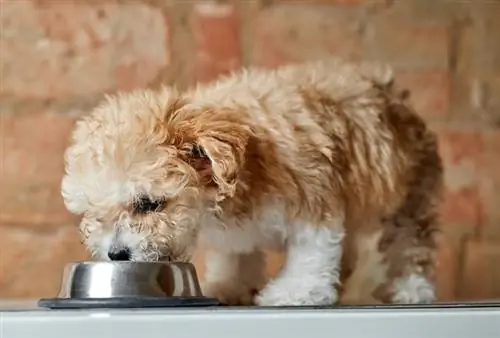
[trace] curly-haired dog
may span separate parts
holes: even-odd
[[[62,192],[67,208],[74,213],[83,215],[81,229],[85,243],[97,257],[115,260],[189,260],[199,240],[212,249],[206,256],[207,268],[204,292],[230,304],[289,305],[321,305],[337,302],[341,273],[344,302],[372,301],[406,303],[432,302],[435,298],[432,276],[434,248],[433,239],[442,173],[435,137],[411,108],[403,92],[395,87],[390,69],[372,64],[349,64],[336,59],[282,67],[277,70],[244,70],[215,82],[181,93],[172,89],[142,90],[110,97],[89,115],[77,123],[72,142],[66,153],[66,174],[63,180]],[[263,250],[286,250],[286,262],[280,274],[270,282],[265,279]]]

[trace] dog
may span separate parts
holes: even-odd
[[[90,113],[76,123],[70,144],[65,153],[65,174],[62,181],[62,195],[67,209],[82,217],[80,228],[84,243],[98,259],[141,261],[189,261],[199,245],[207,248],[203,293],[231,305],[289,306],[371,302],[408,304],[436,301],[434,281],[435,250],[434,233],[439,229],[437,212],[442,188],[442,164],[438,153],[436,137],[414,110],[407,91],[398,87],[390,67],[374,63],[354,63],[333,59],[287,65],[274,70],[248,68],[181,92],[171,87],[138,90],[109,96]],[[285,251],[286,259],[282,270],[270,281],[265,274],[265,252],[270,250]]]

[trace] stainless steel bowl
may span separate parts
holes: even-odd
[[[109,262],[89,262],[71,263],[65,267],[61,286],[58,296],[60,298],[88,299],[99,298],[136,297],[201,297],[202,294],[195,268],[192,264],[186,263],[148,262],[125,262],[111,261]]]

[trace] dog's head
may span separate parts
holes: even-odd
[[[144,261],[171,260],[185,261],[190,259],[205,214],[216,209],[219,202],[235,193],[238,173],[242,165],[249,132],[234,120],[236,115],[219,108],[195,106],[173,90],[164,88],[160,91],[140,91],[109,97],[89,115],[76,124],[71,144],[65,154],[65,175],[62,182],[62,194],[66,207],[72,212],[83,216],[80,227],[85,243],[95,256],[101,259]]]

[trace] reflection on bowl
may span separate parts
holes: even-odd
[[[131,297],[201,297],[202,294],[195,268],[192,264],[186,263],[152,262],[140,262],[104,261],[102,262],[81,262],[68,264],[64,270],[63,278],[58,297],[63,298],[76,298],[81,299]]]

